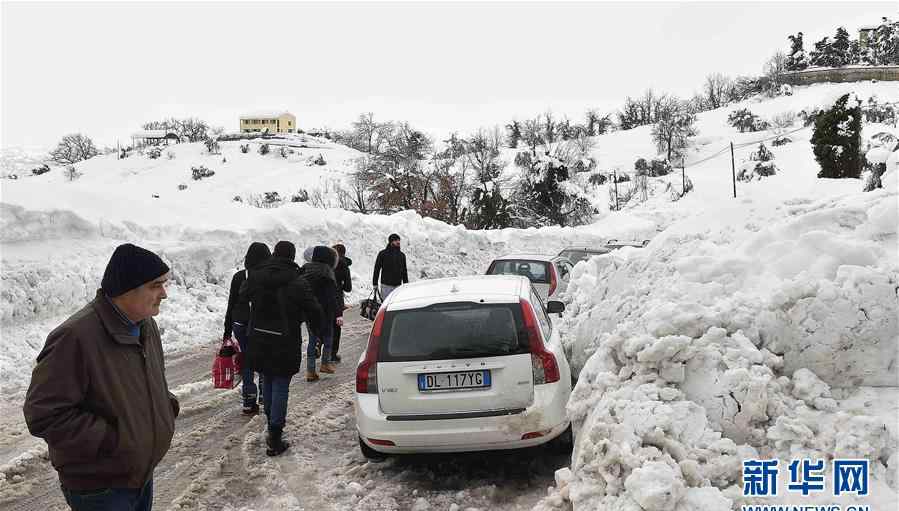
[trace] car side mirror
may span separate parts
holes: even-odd
[[[547,306],[547,312],[550,314],[558,313],[559,314],[563,313],[565,309],[564,303],[560,301],[548,301]]]

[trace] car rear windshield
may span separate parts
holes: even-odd
[[[569,250],[563,250],[559,255],[566,258],[574,264],[581,261],[586,260],[596,255],[600,255],[609,252],[608,250],[603,251]]]
[[[425,308],[386,312],[379,354],[380,362],[452,359],[511,355],[529,353],[527,335],[522,330],[523,324],[519,304],[487,304],[463,302],[433,305]]]
[[[525,260],[496,260],[491,265],[487,273],[489,275],[519,275],[528,277],[531,282],[537,284],[550,284],[549,263],[541,261]]]

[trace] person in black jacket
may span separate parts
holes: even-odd
[[[337,309],[344,312],[347,308],[344,293],[352,292],[352,287],[351,276],[349,268],[352,264],[352,260],[346,256],[346,247],[342,244],[337,244],[332,247],[337,253],[338,257],[338,262],[335,271],[335,277],[338,289],[337,296]],[[332,345],[331,361],[340,363],[341,359],[338,353],[342,329],[343,320],[342,315],[335,321]]]
[[[321,319],[322,327],[318,335],[311,333],[307,349],[307,362],[306,381],[311,382],[319,380],[319,376],[316,370],[316,360],[315,353],[316,347],[320,342],[322,346],[320,373],[333,374],[336,370],[331,361],[330,356],[332,351],[333,327],[339,317],[342,325],[342,308],[338,310],[337,298],[338,292],[334,272],[337,262],[337,254],[335,250],[326,246],[317,246],[313,248],[312,261],[305,264],[301,269],[303,277],[309,282],[315,296],[322,308],[322,315]]]
[[[276,245],[271,258],[250,272],[241,292],[252,304],[248,323],[249,349],[246,357],[251,367],[263,374],[263,392],[265,413],[268,421],[267,455],[276,456],[284,452],[289,446],[282,438],[286,417],[290,380],[300,370],[302,342],[300,323],[305,320],[311,333],[319,334],[325,325],[321,321],[322,311],[307,280],[300,274],[300,269],[294,261],[296,249],[291,242],[279,241]]]
[[[377,288],[380,273],[380,288],[382,299],[385,300],[391,292],[401,285],[409,282],[407,273],[406,260],[405,256],[400,249],[401,241],[399,234],[392,233],[388,238],[388,243],[387,247],[378,253],[376,260],[372,279],[373,287]]]
[[[245,282],[250,271],[266,261],[272,254],[265,243],[253,242],[249,247],[245,256],[245,269],[236,272],[232,277],[225,318],[223,340],[230,339],[233,333],[239,344],[242,353],[246,354],[248,350],[248,339],[246,333],[246,326],[250,311],[249,301],[241,300],[240,293],[241,285]],[[261,397],[254,379],[254,372],[248,364],[244,363],[241,369],[242,379],[243,415],[255,415],[259,410],[256,397]],[[260,373],[259,386],[262,387],[262,377]]]

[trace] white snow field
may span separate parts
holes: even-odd
[[[608,238],[653,240],[646,249],[625,249],[576,265],[569,293],[570,306],[558,323],[579,379],[569,406],[577,438],[570,469],[562,469],[538,508],[704,511],[739,509],[741,504],[868,504],[873,509],[896,509],[899,490],[897,443],[899,416],[899,325],[899,257],[897,251],[899,153],[875,147],[871,157],[888,164],[883,189],[863,194],[861,180],[820,180],[809,142],[812,128],[790,127],[792,143],[773,148],[778,175],[738,185],[733,199],[729,151],[705,161],[733,141],[738,165],[773,131],[740,134],[725,123],[729,112],[745,106],[762,117],[826,106],[846,92],[891,103],[899,100],[896,83],[864,83],[794,87],[792,96],[750,101],[702,114],[685,172],[696,188],[678,201],[663,189],[668,182],[679,191],[681,172],[653,180],[649,200],[608,211],[608,184],[590,189],[600,213],[590,226],[482,232],[447,225],[406,212],[390,216],[368,216],[296,203],[266,210],[233,201],[233,196],[312,189],[346,177],[358,152],[311,137],[302,155],[240,153],[240,142],[222,143],[223,155],[207,155],[201,143],[172,146],[174,158],[100,156],[77,166],[83,177],[67,183],[58,167],[44,175],[1,180],[0,227],[2,290],[0,296],[0,392],[9,407],[21,402],[32,364],[49,330],[93,296],[112,248],[121,242],[134,242],[160,252],[174,270],[175,280],[159,319],[168,354],[183,353],[219,338],[229,279],[251,241],[291,240],[300,247],[341,241],[349,247],[357,300],[369,292],[372,260],[390,232],[401,233],[413,280],[482,272],[492,257],[510,251],[554,252],[569,244],[594,244]],[[870,495],[833,498],[828,491],[806,497],[785,491],[790,459],[866,458],[871,462]],[[647,126],[597,137],[598,168],[631,172],[635,159],[656,157]],[[742,498],[742,459],[780,459],[781,490],[776,498]],[[190,180],[190,167],[203,164],[217,173],[200,181]],[[882,130],[898,135],[896,126],[866,126],[865,141]],[[309,164],[308,158],[323,154],[325,166]]]

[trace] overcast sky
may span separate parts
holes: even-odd
[[[440,138],[453,130],[462,133],[551,110],[579,121],[588,106],[611,110],[648,87],[689,97],[706,75],[717,71],[730,75],[757,74],[770,54],[787,48],[787,34],[804,31],[807,47],[842,24],[854,35],[856,27],[899,15],[898,2],[760,3],[374,3],[2,3],[2,146],[52,146],[65,133],[84,132],[102,145],[125,141],[143,122],[169,116],[197,116],[233,132],[243,111],[287,109],[296,115],[300,128],[344,128],[363,111],[372,111],[381,119],[403,120]]]

